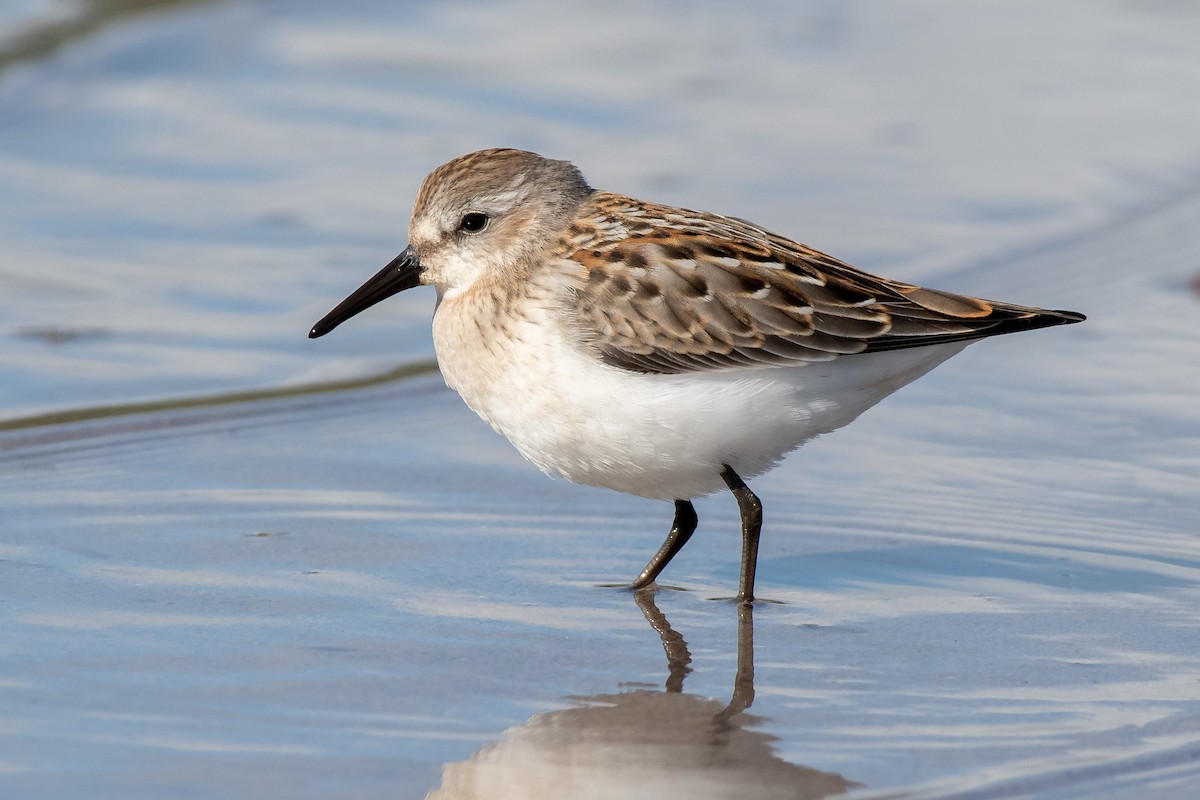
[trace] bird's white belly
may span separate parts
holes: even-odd
[[[470,408],[512,442],[523,455],[544,471],[578,482],[657,499],[690,499],[724,487],[720,472],[726,463],[746,479],[775,466],[782,456],[817,435],[845,425],[888,394],[921,375],[966,346],[958,343],[875,355],[848,356],[835,361],[787,368],[773,367],[666,375],[634,373],[605,365],[574,341],[550,318],[522,320],[504,335],[486,336],[475,323],[443,306],[434,320],[434,338],[439,364],[448,385],[459,393]]]

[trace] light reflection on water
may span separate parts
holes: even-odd
[[[701,532],[669,569],[656,602],[691,646],[686,688],[668,634],[666,693],[662,650],[629,595],[596,587],[635,573],[668,524],[670,507],[545,480],[427,375],[316,395],[309,384],[375,375],[429,358],[430,295],[414,291],[316,345],[303,337],[312,321],[404,245],[404,216],[422,174],[450,156],[485,145],[516,144],[575,159],[598,186],[750,217],[870,268],[987,296],[1087,311],[1088,324],[980,344],[756,483],[767,517],[759,582],[770,603],[756,610],[755,709],[721,743],[721,753],[781,788],[851,778],[885,794],[1016,796],[1187,787],[1196,777],[1200,656],[1190,633],[1199,603],[1200,345],[1184,332],[1200,310],[1190,288],[1200,260],[1198,17],[1190,4],[926,5],[921,13],[871,3],[593,7],[533,3],[362,3],[107,3],[0,5],[0,21],[23,20],[0,51],[0,187],[20,200],[0,220],[0,420],[26,419],[27,429],[0,431],[0,618],[0,794],[28,797],[119,797],[130,793],[238,796],[269,781],[281,797],[418,796],[442,781],[545,779],[549,749],[603,734],[588,779],[604,768],[597,753],[652,760],[654,780],[673,782],[655,746],[696,752],[696,732],[725,712],[740,651],[735,608],[720,601],[736,582],[737,512],[725,496],[701,501]],[[640,747],[618,726],[590,727],[607,710],[658,743]],[[18,45],[44,18],[52,47]]]

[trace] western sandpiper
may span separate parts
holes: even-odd
[[[404,289],[431,284],[438,294],[432,334],[441,374],[470,407],[542,470],[581,483],[674,502],[675,518],[666,540],[629,588],[648,587],[692,535],[698,520],[691,500],[727,486],[740,507],[743,542],[738,600],[752,602],[762,513],[760,501],[742,480],[761,474],[811,438],[845,425],[895,390],[923,375],[977,338],[1082,321],[1083,314],[989,301],[881,278],[741,219],[656,204],[591,188],[575,165],[514,149],[490,149],[462,156],[432,171],[417,194],[406,249],[314,326],[309,337],[320,337],[357,313]]]

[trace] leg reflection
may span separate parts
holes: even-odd
[[[742,712],[751,706],[755,697],[754,678],[754,652],[753,605],[743,603],[738,605],[738,640],[737,669],[730,703],[722,714],[726,717]]]
[[[656,605],[652,589],[635,592],[634,599],[643,615],[660,637],[668,663],[668,675],[665,688],[667,692],[677,693],[682,692],[684,678],[693,671],[690,665],[692,658],[686,642],[682,635],[672,628],[665,615]],[[720,716],[726,719],[749,708],[754,701],[754,651],[753,606],[749,604],[738,604],[737,669],[730,701]]]
[[[665,686],[666,692],[677,693],[682,692],[684,678],[692,671],[690,666],[691,655],[684,637],[673,629],[663,613],[655,605],[653,589],[634,592],[634,599],[646,619],[654,630],[659,634],[668,663],[668,675]]]

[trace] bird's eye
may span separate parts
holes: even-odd
[[[489,222],[489,218],[486,214],[475,212],[464,214],[460,224],[460,231],[467,233],[477,233],[483,230]]]

